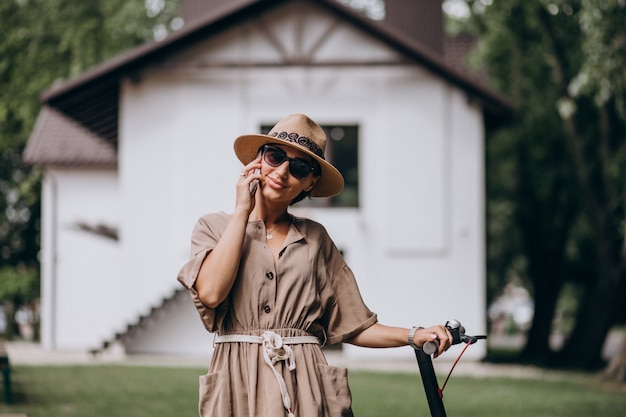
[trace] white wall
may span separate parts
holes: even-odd
[[[83,350],[94,347],[112,333],[123,317],[120,302],[124,289],[125,278],[121,270],[119,245],[115,241],[80,229],[77,224],[82,223],[92,226],[103,225],[118,227],[120,223],[119,200],[116,171],[112,169],[47,169],[44,177],[42,206],[42,344],[48,348],[62,350]]]

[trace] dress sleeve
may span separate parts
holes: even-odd
[[[363,300],[354,275],[352,271],[346,264],[341,254],[332,241],[328,238],[326,253],[326,269],[329,273],[326,288],[331,294],[327,297],[326,315],[326,321],[328,343],[332,344],[346,341],[371,326],[377,322],[377,315],[368,309]]]
[[[191,247],[191,255],[189,261],[183,265],[178,275],[177,279],[184,287],[188,289],[194,305],[199,313],[204,326],[210,332],[214,332],[219,326],[223,319],[228,306],[228,299],[214,309],[206,307],[201,301],[195,288],[195,285],[201,265],[206,257],[215,247],[222,233],[226,220],[221,216],[217,214],[210,214],[202,217],[198,220],[192,232]]]

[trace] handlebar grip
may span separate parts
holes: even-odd
[[[431,355],[438,351],[440,345],[440,341],[437,339],[433,340],[435,341],[430,341],[426,342],[423,344],[422,349],[426,354]]]

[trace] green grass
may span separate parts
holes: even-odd
[[[0,405],[0,413],[24,413],[31,417],[156,417],[160,416],[197,417],[198,377],[202,371],[197,369],[179,368],[127,366],[114,366],[14,366],[12,372],[14,395],[12,406]]]
[[[0,402],[0,414],[23,413],[33,417],[197,417],[198,376],[206,371],[201,369],[185,368],[104,365],[100,366],[17,366],[13,367],[14,404],[8,406]],[[626,389],[603,386],[591,374],[587,377],[578,375],[551,380],[494,378],[475,379],[462,376],[453,376],[445,389],[444,400],[448,416],[479,417],[529,417],[579,417],[594,415],[605,417],[624,417],[626,413]],[[415,373],[383,373],[350,371],[349,375],[353,398],[353,406],[356,417],[409,417],[430,415],[417,369]]]
[[[444,390],[444,403],[448,417],[462,416],[467,417],[586,417],[593,415],[607,417],[626,417],[626,389],[603,386],[591,375],[586,378],[577,375],[571,378],[555,380],[499,378],[474,378],[455,376],[451,378]],[[353,407],[356,417],[393,416],[399,417],[420,416],[430,416],[420,377],[410,374],[378,374],[377,373],[354,373],[351,384],[353,393]],[[439,384],[444,381],[440,376]]]

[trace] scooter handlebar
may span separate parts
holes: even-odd
[[[445,326],[452,335],[452,345],[463,343],[469,344],[473,344],[478,340],[488,338],[484,335],[476,336],[470,336],[465,334],[465,329],[458,320],[453,319],[446,322]],[[425,342],[421,349],[427,354],[431,355],[435,353],[439,349],[440,343],[439,338],[433,341]]]

